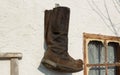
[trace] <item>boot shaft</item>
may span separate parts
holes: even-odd
[[[54,51],[60,52],[65,51],[67,51],[68,47],[68,35],[69,21],[70,9],[66,7],[57,7],[52,10],[46,10],[45,13],[45,37],[46,43],[49,49],[53,50]]]

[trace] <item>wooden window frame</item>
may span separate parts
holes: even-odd
[[[107,53],[106,55],[107,51],[107,44],[110,42],[114,42],[119,43],[120,46],[120,37],[113,36],[109,36],[97,34],[83,33],[83,51],[84,49],[83,53],[84,65],[84,75],[88,75],[88,67],[95,66],[100,66],[98,67],[103,66],[107,67],[105,68],[106,74],[104,75],[108,75],[108,71],[106,70],[108,70],[108,66],[120,66],[120,63],[118,62],[111,64],[113,63],[109,64],[111,63],[108,64],[106,61],[107,61],[107,55],[106,57]],[[87,51],[88,53],[87,49],[88,51],[87,47],[88,49],[88,43],[91,41],[101,41],[104,45],[105,49],[105,63],[101,64],[89,64],[88,61],[88,56]]]
[[[18,60],[22,58],[22,54],[20,53],[0,53],[0,60],[10,60],[10,75],[19,75],[18,62]]]

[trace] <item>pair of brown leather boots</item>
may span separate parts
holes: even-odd
[[[68,53],[68,31],[70,10],[68,7],[57,7],[52,10],[46,10],[45,13],[45,32],[44,30],[45,34],[45,42],[47,46],[47,49],[45,53],[41,63],[46,67],[53,70],[61,72],[65,72],[70,73],[80,71],[83,69],[83,61],[81,59],[77,60],[73,59]]]

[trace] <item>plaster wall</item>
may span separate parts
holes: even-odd
[[[47,9],[51,9],[55,7],[55,3],[59,3],[62,6],[66,6],[70,8],[71,10],[70,16],[69,31],[69,42],[68,46],[69,50],[68,50],[70,55],[74,58],[77,59],[83,59],[83,32],[90,33],[108,35],[112,35],[116,36],[114,32],[110,29],[111,26],[109,25],[107,26],[97,13],[90,7],[89,2],[91,0],[0,0],[0,52],[20,52],[24,55],[23,56],[22,60],[19,61],[19,75],[83,75],[83,71],[82,71],[75,73],[60,73],[47,70],[44,66],[40,65],[41,60],[44,54],[44,11]],[[113,21],[116,23],[119,23],[120,19],[120,14],[116,11],[112,2],[110,1],[112,0],[106,0],[107,2],[107,6],[109,7],[109,11]],[[2,68],[0,68],[0,75],[2,72],[2,75],[9,75],[10,71],[9,66],[10,68],[9,61],[0,61],[0,67],[4,67]],[[104,2],[101,0],[95,0],[95,1],[97,5],[104,14],[106,15],[105,9],[102,2]],[[120,27],[117,24],[116,29]],[[117,36],[119,36],[120,33],[119,32]],[[107,23],[109,24],[108,20]]]

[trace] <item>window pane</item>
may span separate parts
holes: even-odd
[[[90,41],[88,45],[88,56],[89,64],[98,64],[106,62],[105,61],[105,52],[104,47],[102,43],[98,41]]]
[[[108,43],[108,57],[107,55],[108,59],[108,63],[114,63],[116,59],[115,60],[116,56],[116,51],[118,44],[113,42],[109,42],[111,43]]]
[[[105,67],[93,67],[89,69],[89,75],[105,75]]]
[[[116,75],[116,67],[108,67],[108,75]]]

